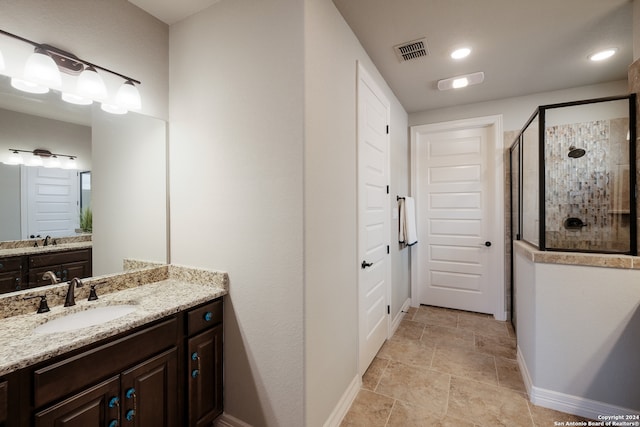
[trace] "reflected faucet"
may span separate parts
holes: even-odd
[[[67,294],[65,300],[64,307],[74,306],[75,304],[75,288],[78,287],[82,287],[83,285],[80,279],[76,277],[75,277],[70,281],[68,282],[69,288],[68,286]]]
[[[43,275],[42,279],[45,280],[50,280],[51,283],[49,284],[53,285],[59,283],[60,280],[58,278],[52,271],[46,271]]]
[[[48,235],[44,238],[43,242],[43,246],[47,246],[49,245],[49,241],[51,238],[52,237]]]

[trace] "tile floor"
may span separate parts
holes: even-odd
[[[497,321],[487,315],[427,306],[410,309],[393,337],[384,344],[364,376],[362,388],[342,422],[340,427],[450,427],[485,427],[508,426],[544,427],[553,426],[555,421],[582,421],[582,418],[536,406],[528,401],[516,358],[516,341],[511,323]]]

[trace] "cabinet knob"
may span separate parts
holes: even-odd
[[[198,358],[199,357],[197,352],[193,352],[191,356],[191,359],[194,361],[196,361]]]
[[[128,410],[125,416],[125,417],[128,421],[132,421],[135,415],[135,411],[133,409],[129,409],[131,410]]]
[[[206,312],[204,315],[204,320],[208,322],[212,320],[213,316],[214,315],[210,312]]]
[[[199,375],[199,371],[200,370],[196,369],[191,372],[192,379],[193,377],[194,379],[198,377]]]
[[[118,425],[118,421],[114,419],[109,422],[108,427],[117,427]]]
[[[129,388],[125,393],[125,397],[128,399],[135,397],[135,388],[131,387],[133,388]]]

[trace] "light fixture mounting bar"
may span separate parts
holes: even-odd
[[[38,156],[43,157],[66,157],[74,159],[78,157],[75,155],[53,153],[48,150],[44,149],[25,150],[12,148],[9,148],[9,151],[16,153],[20,152],[23,153],[31,153]]]
[[[56,56],[61,57],[84,64],[88,66],[93,67],[117,76],[123,79],[137,84],[141,84],[140,81],[117,72],[82,59],[68,52],[50,45],[45,44],[41,44],[17,35],[4,30],[0,29],[0,33],[12,38],[16,39],[33,46],[37,49],[41,49],[45,51],[53,57]]]

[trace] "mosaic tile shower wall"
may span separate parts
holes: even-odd
[[[545,129],[546,229],[546,248],[553,249],[607,251],[628,251],[630,247],[629,239],[628,144],[626,137],[628,126],[628,118],[549,126]],[[585,149],[585,155],[576,158],[568,157],[571,148]]]

